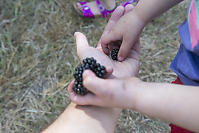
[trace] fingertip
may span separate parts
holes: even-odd
[[[118,57],[118,61],[122,62],[124,59],[125,58],[120,55],[118,55],[117,59]]]
[[[120,6],[117,7],[113,13],[110,19],[113,20],[118,20],[124,13],[124,7],[120,5]]]
[[[119,60],[117,61],[124,61],[127,57],[131,49],[129,48],[130,47],[124,44],[122,44],[119,50],[117,59]]]
[[[118,60],[120,61],[124,61],[127,57],[129,54],[131,50],[132,45],[130,44],[133,44],[132,41],[131,42],[129,38],[127,39],[124,38],[120,47],[118,54]]]
[[[120,5],[116,8],[116,11],[119,11],[121,16],[122,14],[123,16],[124,7]]]
[[[70,84],[73,84],[75,81],[75,79],[73,79]]]
[[[74,35],[76,39],[82,39],[87,40],[86,36],[82,33],[80,32],[75,32]]]
[[[79,35],[83,34],[80,32],[75,32],[74,34],[75,38]]]
[[[106,66],[106,71],[108,74],[112,74],[113,70],[113,68],[109,66],[107,68]]]
[[[122,5],[120,5],[115,9],[119,10],[120,8],[120,10],[124,8]]]
[[[75,38],[76,36],[78,33],[79,32],[75,32],[74,34]]]
[[[125,6],[125,14],[133,10],[134,6],[131,4],[127,4],[129,5]]]
[[[111,67],[106,67],[105,71],[106,69],[106,75],[103,76],[103,78],[108,78],[113,72],[113,68]]]

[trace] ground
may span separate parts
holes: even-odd
[[[73,77],[74,68],[79,63],[76,51],[73,35],[75,31],[83,32],[88,38],[90,44],[95,46],[107,22],[107,19],[97,18],[92,20],[83,18],[77,15],[72,8],[73,0],[1,0],[0,3],[0,131],[5,133],[18,132],[38,132],[42,130],[55,120],[70,102],[67,92],[67,86]],[[180,42],[177,29],[180,23],[185,19],[187,6],[188,2],[184,2],[177,6],[160,17],[154,20],[145,28],[141,38],[141,55],[140,53],[141,67],[139,76],[142,80],[150,82],[170,82],[176,78],[176,75],[170,70],[169,65],[177,52]],[[123,110],[117,125],[116,133],[147,132],[154,132],[152,133],[162,132],[166,133],[170,130],[167,123],[156,119],[152,119],[137,112],[129,110]]]

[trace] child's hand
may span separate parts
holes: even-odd
[[[103,79],[96,77],[96,76],[92,71],[88,70],[84,72],[83,77],[83,85],[91,92],[84,96],[78,95],[75,94],[72,89],[74,82],[73,80],[68,87],[69,96],[73,102],[79,105],[95,105],[105,107],[127,108],[134,108],[136,102],[137,96],[136,92],[132,88],[133,85],[136,86],[136,84],[140,84],[141,81],[137,78],[119,79]]]
[[[129,13],[126,13],[116,22],[110,26],[109,27],[107,23],[107,27],[109,28],[105,28],[105,30],[100,40],[101,45],[104,52],[104,53],[109,54],[111,49],[112,49],[113,45],[118,45],[117,40],[118,41],[122,41],[123,42],[119,44],[120,46],[121,44],[118,56],[118,60],[121,61],[122,61],[127,58],[128,55],[131,50],[131,49],[135,49],[135,43],[137,42],[141,32],[145,25],[145,21],[144,23],[141,18],[139,18],[136,14],[134,10],[130,11],[126,11]],[[133,5],[129,5],[124,9],[126,10]]]
[[[120,49],[118,56],[118,61],[123,61],[128,55],[132,47],[133,49],[135,44],[135,43],[138,39],[145,25],[152,19],[158,16],[173,6],[182,1],[183,0],[140,0],[134,9],[128,13],[127,13],[116,22],[110,29],[105,32],[104,33],[101,38],[102,50],[103,48],[104,53],[108,54],[111,49],[112,45],[116,45],[114,43],[118,41],[122,41]],[[126,6],[125,9],[127,8]]]

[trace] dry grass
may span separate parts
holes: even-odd
[[[8,133],[17,132],[38,132],[48,126],[64,109],[68,105],[69,101],[66,87],[71,80],[74,67],[78,64],[73,37],[74,31],[81,31],[87,35],[90,44],[95,45],[100,37],[107,20],[99,18],[92,20],[84,19],[75,14],[71,7],[73,1],[69,0],[7,0],[1,0],[0,3],[0,132]],[[169,65],[176,53],[179,45],[179,40],[177,28],[184,18],[186,14],[185,7],[187,7],[187,3],[182,3],[159,18],[150,23],[145,29],[141,39],[142,46],[140,59],[142,63],[140,73],[140,78],[146,81],[169,82],[175,79],[175,74],[170,71]],[[169,128],[167,124],[159,120],[154,120],[135,112],[128,110],[124,110],[118,122],[116,132],[120,133],[141,132],[169,132]]]

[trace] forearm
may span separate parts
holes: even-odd
[[[64,133],[68,132],[73,133],[80,133],[78,132],[85,133],[91,133],[95,132],[104,133],[110,132],[108,133],[114,132],[115,124],[116,126],[117,117],[118,117],[121,110],[119,109],[105,108],[101,107],[89,106],[77,106],[76,104],[72,104],[72,102],[59,117],[56,121],[47,128],[43,133]]]
[[[152,19],[158,16],[163,13],[169,9],[182,1],[184,0],[139,0],[138,4],[137,5],[133,11],[131,11],[131,14],[134,14],[135,13],[140,19],[146,23],[147,23]]]
[[[160,83],[152,83],[140,82],[142,83],[132,85],[132,93],[136,94],[136,99],[132,99],[136,101],[136,103],[132,107],[136,110],[152,117],[159,118],[163,120],[168,121],[175,124],[180,126],[194,131],[199,132],[199,126],[198,128],[199,118],[199,87],[176,85],[172,84]]]

